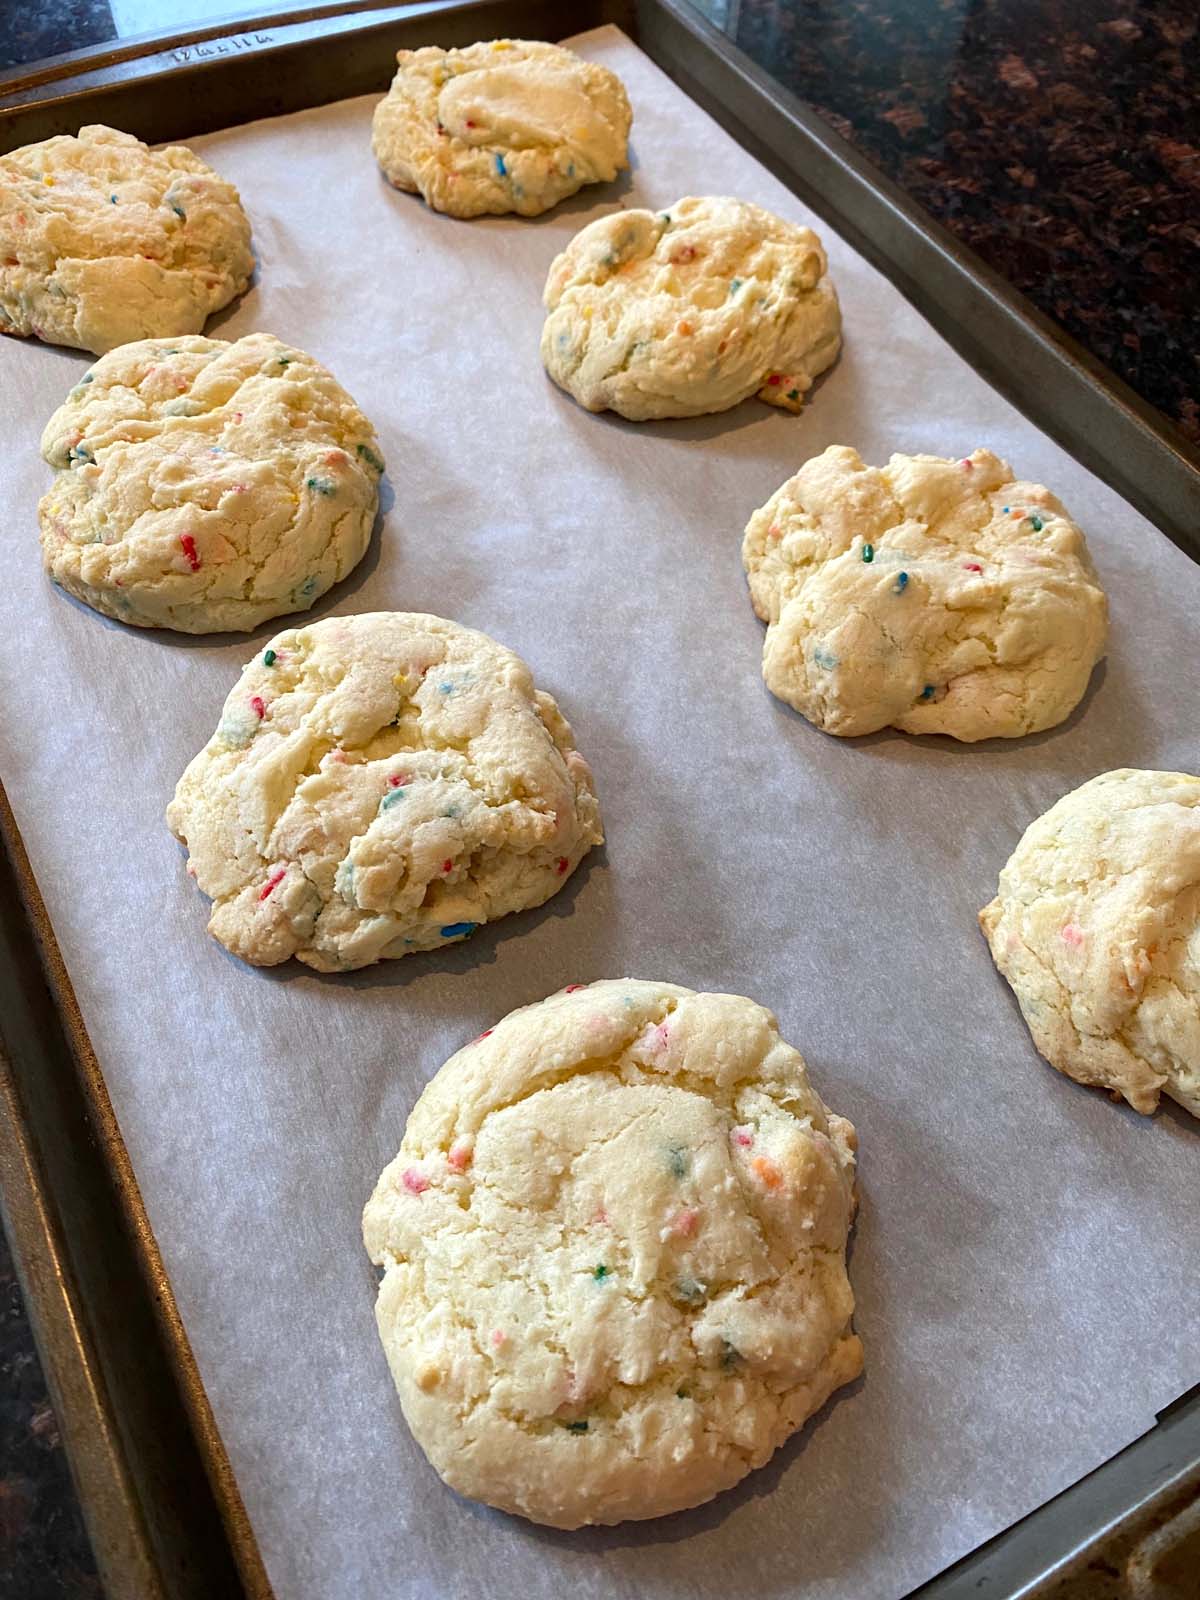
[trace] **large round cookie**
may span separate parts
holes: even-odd
[[[236,189],[184,146],[152,150],[132,136],[101,125],[82,127],[77,137],[62,135],[0,156],[0,332],[35,336],[48,342],[81,347],[100,354],[128,341],[200,332],[207,318],[244,290],[254,269],[249,226]]]
[[[127,623],[196,633],[252,629],[267,619],[307,608],[357,564],[369,545],[383,467],[371,425],[328,371],[308,355],[266,334],[252,334],[231,344],[196,336],[123,345],[102,358],[71,391],[44,431],[42,453],[59,475],[39,506],[44,563],[53,580],[93,608]]]
[[[633,421],[723,412],[751,395],[796,412],[816,376],[832,364],[840,347],[840,312],[819,239],[812,231],[738,199],[688,197],[659,214],[637,209],[614,213],[585,226],[551,265],[544,293],[547,316],[541,342],[542,359],[551,378],[589,411],[610,409]]]
[[[554,44],[504,39],[447,51],[436,47],[399,51],[397,74],[373,118],[373,151],[388,180],[397,188],[421,194],[429,207],[464,219],[492,212],[537,216],[587,184],[610,181],[627,166],[627,139],[632,116],[624,87],[614,73]]]
[[[208,931],[232,952],[257,966],[296,958],[319,971],[345,970],[460,940],[482,923],[548,901],[602,834],[591,774],[551,696],[535,690],[528,668],[515,654],[487,636],[438,617],[403,612],[331,618],[280,634],[249,663],[227,700],[216,733],[181,777],[166,820],[189,849],[189,871],[213,903]]]
[[[1079,703],[1107,639],[1107,604],[1079,529],[1047,488],[1015,480],[1009,465],[984,448],[961,460],[894,454],[885,468],[868,467],[853,448],[832,446],[806,464],[749,520],[742,555],[755,610],[767,623],[762,674],[771,691],[831,735],[855,736],[892,726],[914,734],[947,734],[964,741],[1023,735],[1055,726]]]
[[[1069,793],[1029,826],[1000,876],[997,896],[979,915],[996,964],[1012,986],[1039,1051],[1055,1068],[1080,1082],[1110,1089],[1143,1114],[1155,1110],[1161,1090],[1200,1117],[1200,777],[1176,772],[1121,769],[1102,774]]]
[[[854,1205],[854,1129],[827,1109],[810,1085],[801,1055],[780,1038],[773,1015],[747,998],[622,979],[576,986],[510,1015],[445,1062],[410,1115],[399,1156],[386,1168],[364,1213],[365,1247],[382,1272],[377,1322],[407,1422],[437,1471],[458,1492],[543,1523],[566,1528],[662,1515],[704,1502],[760,1465],[863,1365],[844,1256]]]

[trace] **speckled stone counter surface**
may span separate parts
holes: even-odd
[[[905,191],[1181,429],[1200,444],[1200,9],[1195,0],[703,0],[701,8],[762,66],[810,105]],[[100,1589],[4,1241],[0,1237],[0,1600],[98,1595]],[[0,68],[214,11],[206,0],[162,0],[155,18],[153,0],[112,7],[98,0],[0,0]],[[236,12],[238,0],[220,0],[220,13]]]

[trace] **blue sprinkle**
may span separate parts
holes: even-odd
[[[114,205],[118,204],[117,196],[113,193],[110,197],[110,202]]]
[[[573,178],[575,175],[575,167],[573,162],[568,165],[567,174],[568,178]]]
[[[742,280],[738,278],[731,279],[729,294],[732,298],[736,294],[742,285]]]
[[[170,205],[170,209],[178,216],[182,219],[186,220],[186,214],[182,208],[172,202]]]
[[[68,449],[68,459],[71,460],[92,463],[94,459],[90,450],[87,446],[82,444]]]
[[[450,924],[440,928],[440,935],[445,938],[453,938],[468,935],[474,931],[479,924],[467,921]]]
[[[903,593],[908,583],[908,573],[902,570],[897,576],[895,591],[898,594]]]
[[[315,590],[317,585],[316,577],[310,576],[305,581],[301,587],[301,593],[306,597],[311,597]]]
[[[1010,507],[1006,505],[1002,509],[1003,513],[1006,514],[1010,511]]]
[[[931,700],[935,692],[935,686],[926,684],[923,689],[921,696],[921,700]]]
[[[447,811],[442,815],[447,818],[458,818],[460,814],[459,807],[456,805],[451,805]]]
[[[380,813],[386,812],[404,798],[406,786],[401,785],[385,794],[380,803]]]
[[[506,176],[506,168],[503,156],[498,153],[494,157],[497,174],[500,176]]]
[[[834,670],[838,665],[838,660],[833,654],[818,645],[814,650],[812,659],[816,665],[824,670]]]
[[[449,696],[455,691],[455,684],[451,681],[444,681],[438,685],[438,691],[443,695]]]

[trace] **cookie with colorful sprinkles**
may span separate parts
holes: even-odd
[[[743,558],[755,611],[768,624],[761,671],[770,690],[823,730],[842,737],[867,734],[889,726],[914,734],[947,734],[962,741],[1017,737],[1059,725],[1079,703],[1107,641],[1107,603],[1080,530],[1056,496],[1041,485],[1016,480],[1009,465],[985,448],[957,460],[895,454],[884,468],[867,466],[854,448],[832,446],[808,462],[752,516],[744,535]]]
[[[719,413],[754,395],[772,405],[797,413],[816,377],[834,362],[840,349],[841,314],[820,239],[810,230],[743,201],[724,197],[686,197],[659,214],[644,210],[618,211],[586,225],[552,263],[543,296],[548,313],[541,338],[541,358],[551,378],[589,411],[611,410],[632,421]]]
[[[152,150],[131,135],[102,125],[89,125],[74,136],[62,135],[0,155],[0,331],[103,353],[123,343],[154,337],[200,333],[207,318],[245,290],[254,269],[249,223],[235,187],[183,145]]]
[[[488,636],[435,616],[401,612],[330,618],[279,634],[249,662],[227,700],[215,734],[182,774],[166,820],[189,851],[188,871],[212,902],[209,932],[232,952],[255,966],[296,959],[320,971],[342,971],[460,941],[485,922],[542,904],[560,890],[588,850],[604,840],[591,772],[552,696],[536,689],[526,663]]]
[[[1102,774],[1069,793],[1029,825],[1001,873],[996,896],[979,915],[997,967],[1012,986],[1039,1053],[1060,1072],[1084,1084],[1101,1086],[1145,1115],[1154,1111],[1163,1092],[1200,1117],[1200,777],[1180,772],[1120,769]]]
[[[75,386],[45,428],[41,451],[58,476],[38,507],[44,563],[53,581],[92,608],[128,624],[198,633],[252,629],[271,618],[306,609],[357,564],[368,548],[378,507],[383,463],[372,426],[340,384],[313,357],[266,334],[252,334],[232,343],[195,336],[124,344],[100,359]]]
[[[373,115],[372,151],[389,182],[398,189],[419,193],[431,208],[460,218],[509,213],[532,217],[545,212],[586,185],[611,181],[628,166],[627,143],[632,114],[624,87],[613,72],[552,43],[502,39],[449,50],[432,47],[398,52],[396,77]]]
[[[365,1248],[382,1273],[376,1308],[378,1327],[409,1427],[437,1471],[460,1494],[561,1529],[659,1516],[705,1502],[761,1465],[863,1366],[844,1254],[855,1205],[855,1134],[850,1122],[828,1111],[770,1012],[748,999],[653,982],[621,980],[578,985],[510,1014],[445,1062],[412,1110],[398,1155],[383,1173],[363,1215]]]

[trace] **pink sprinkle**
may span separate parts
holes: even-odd
[[[402,1174],[402,1182],[405,1189],[413,1195],[419,1195],[427,1190],[430,1186],[429,1180],[417,1168],[409,1168]]]
[[[968,458],[962,458],[961,463],[962,468],[966,471],[969,471],[973,470],[973,462]]]
[[[240,424],[243,419],[243,413],[240,411],[235,413],[233,419],[236,424]]]
[[[682,1237],[691,1237],[695,1233],[699,1218],[699,1211],[694,1209],[684,1209],[677,1213],[670,1224],[672,1233]]]
[[[665,1022],[656,1026],[655,1031],[655,1045],[658,1050],[666,1050],[669,1042],[669,1032],[667,1024]]]
[[[670,259],[674,263],[684,263],[689,262],[695,258],[696,252],[695,248],[689,245],[685,245],[679,247],[672,255]]]
[[[732,1136],[735,1142],[740,1146],[748,1148],[753,1145],[754,1139],[753,1133],[747,1127],[738,1127],[733,1130]]]
[[[336,466],[341,464],[345,461],[346,457],[345,453],[339,449],[335,449],[325,454],[323,458],[323,464],[329,466]]]
[[[453,863],[451,859],[447,858],[442,865],[442,873],[446,875],[450,874],[453,868]]]
[[[328,759],[334,763],[341,764],[345,764],[348,759],[344,750],[339,747],[337,747],[330,751]]]
[[[449,1150],[447,1159],[450,1167],[457,1172],[462,1172],[470,1164],[473,1152],[469,1145],[462,1143],[456,1143]]]
[[[565,874],[569,866],[569,860],[565,857],[559,857],[556,863],[556,871],[559,876]]]
[[[275,870],[260,893],[259,898],[260,902],[266,900],[286,874],[286,868],[282,866]]]
[[[578,983],[570,985],[563,991],[568,994],[581,990],[585,987],[585,985]]]
[[[391,774],[388,779],[388,784],[390,788],[396,788],[405,785],[409,780],[407,774]]]
[[[607,1224],[609,1220],[608,1212],[604,1206],[600,1205],[595,1212],[591,1220],[596,1224]]]
[[[180,537],[180,545],[193,573],[200,569],[201,562],[197,552],[194,537],[190,534],[186,534]]]
[[[775,542],[781,538],[781,530],[777,524],[772,524],[768,531],[768,539]]]
[[[972,571],[978,573],[982,573],[982,567],[979,563],[969,562],[964,564],[965,570]]]
[[[1067,924],[1061,931],[1061,937],[1067,944],[1074,948],[1080,948],[1084,942],[1083,932],[1075,924]]]
[[[494,1330],[491,1335],[490,1341],[494,1349],[501,1349],[505,1343],[507,1337],[503,1331],[499,1330]]]
[[[265,704],[261,696],[255,695],[250,698],[250,706],[258,718],[262,719],[265,715]]]

